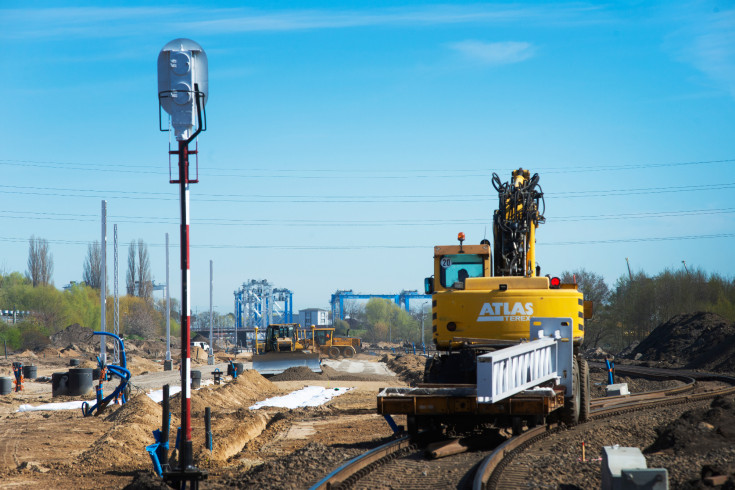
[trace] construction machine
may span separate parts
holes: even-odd
[[[305,346],[298,338],[299,323],[289,324],[271,324],[267,326],[264,343],[258,343],[258,327],[255,328],[255,342],[256,346],[253,358],[253,369],[257,371],[262,375],[272,375],[279,374],[291,367],[305,366],[317,373],[322,372],[318,353],[304,352]]]
[[[592,315],[592,302],[586,302],[575,284],[562,284],[558,277],[542,276],[536,261],[535,237],[538,226],[544,223],[543,195],[537,173],[532,176],[527,169],[513,170],[510,182],[502,183],[495,172],[491,181],[499,196],[499,205],[493,216],[493,244],[484,238],[478,245],[466,245],[464,232],[458,235],[458,245],[435,246],[433,276],[425,279],[425,292],[432,295],[432,333],[438,354],[427,360],[423,384],[415,388],[385,388],[378,394],[378,412],[384,415],[406,414],[409,431],[414,432],[422,428],[469,429],[482,425],[511,426],[517,431],[525,421],[530,426],[552,417],[560,418],[570,425],[588,418],[590,397],[588,364],[578,352],[584,338],[584,321]]]
[[[335,336],[335,328],[331,327],[317,327],[312,325],[310,329],[303,329],[299,330],[299,340],[306,348],[330,357],[334,360],[340,356],[347,358],[355,357],[356,353],[361,351],[362,347],[361,339],[356,337],[349,337],[349,330],[347,337]]]

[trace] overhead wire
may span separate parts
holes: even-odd
[[[412,169],[378,169],[370,171],[361,169],[331,168],[299,168],[295,169],[283,168],[239,168],[207,166],[208,174],[213,177],[278,178],[302,178],[306,179],[345,178],[397,179],[443,177],[448,178],[485,177],[488,172],[484,169],[428,169],[424,168]],[[45,161],[21,159],[0,159],[0,165],[36,168],[43,168],[141,174],[154,174],[163,175],[168,173],[167,167],[156,163],[143,164],[121,163],[95,163],[60,161]],[[735,163],[735,159],[721,159],[678,162],[623,164],[594,164],[553,166],[533,165],[534,170],[548,174],[588,172],[606,172],[691,166]],[[519,166],[503,168],[491,167],[502,172],[513,170]]]
[[[192,218],[192,224],[200,225],[229,226],[326,226],[352,227],[373,226],[383,227],[388,226],[437,226],[463,224],[487,224],[492,220],[488,218],[445,219],[397,220],[352,220],[348,221],[303,219],[240,219],[218,218]],[[563,222],[657,218],[725,214],[735,213],[735,208],[708,209],[608,214],[565,216],[545,219],[548,223]],[[83,214],[0,210],[0,216],[7,219],[24,219],[83,222],[99,222],[99,214]],[[149,216],[131,216],[108,214],[108,221],[119,223],[150,224],[157,225],[164,224],[179,225],[179,217],[166,218],[162,217],[153,218]]]
[[[271,203],[276,202],[295,203],[385,203],[461,202],[482,200],[491,201],[493,196],[481,194],[460,195],[452,194],[437,195],[433,194],[421,195],[337,195],[327,196],[293,195],[248,194],[248,198],[236,199],[240,194],[227,194],[208,193],[196,195],[196,202],[214,202]],[[116,195],[119,199],[142,200],[161,200],[174,201],[179,199],[176,193],[151,193],[140,191],[100,190],[31,186],[23,186],[0,184],[0,188],[10,189],[3,192],[9,194],[36,195],[81,198],[98,198]],[[591,190],[544,193],[545,198],[551,197],[557,199],[584,198],[644,194],[648,195],[652,194],[709,191],[735,188],[735,182],[718,184],[714,183],[697,185]],[[56,191],[67,191],[71,194],[55,192]]]
[[[377,249],[431,249],[433,245],[364,244],[346,245],[336,245],[332,244],[322,245],[297,245],[275,244],[266,245],[262,244],[190,244],[191,248],[202,249],[253,249],[306,250],[354,250]],[[549,246],[563,246],[622,243],[672,241],[708,239],[735,238],[735,233],[721,233],[717,234],[687,235],[659,237],[637,237],[600,240],[558,241],[539,241],[538,245]],[[64,245],[88,245],[94,241],[55,239],[45,239],[50,243]],[[22,243],[27,242],[28,238],[14,237],[6,237],[0,236],[0,242]],[[166,247],[161,243],[145,243],[150,247]],[[121,248],[125,248],[127,241],[120,239]],[[172,246],[177,245],[173,241]]]

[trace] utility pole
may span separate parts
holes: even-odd
[[[209,342],[210,346],[209,350],[208,363],[210,365],[214,365],[214,355],[213,351],[214,347],[213,336],[213,277],[213,260],[210,260],[210,297],[209,326]]]
[[[166,259],[166,357],[164,363],[164,370],[172,370],[172,365],[170,345],[170,289],[169,266],[169,235],[167,232],[165,235]]]
[[[424,304],[422,304],[421,307],[421,341],[422,347],[424,344],[425,335],[424,328]]]
[[[632,275],[629,263],[629,260],[627,256],[626,258],[625,258],[629,275],[629,278],[632,283],[633,280]]]
[[[682,263],[688,276],[691,277],[691,274],[686,265],[686,264],[685,260],[682,260]]]
[[[106,333],[106,246],[107,242],[106,231],[106,201],[102,199],[101,204],[101,261],[100,288],[101,310],[101,331]],[[100,345],[100,359],[103,364],[106,364],[106,336],[101,334]]]

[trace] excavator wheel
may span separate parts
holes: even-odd
[[[580,409],[579,422],[585,422],[589,419],[590,411],[590,402],[591,394],[589,370],[589,366],[586,360],[580,356],[578,359],[579,368],[580,394]]]
[[[339,357],[340,353],[339,348],[335,346],[331,346],[330,348],[329,346],[328,353],[329,357],[333,359],[337,359]]]
[[[356,352],[353,346],[347,346],[342,350],[342,355],[346,358],[352,358],[355,356]]]
[[[573,395],[567,399],[565,396],[565,403],[562,409],[561,420],[567,425],[576,425],[580,420],[581,396],[580,375],[576,356],[574,356],[572,364],[572,375]]]

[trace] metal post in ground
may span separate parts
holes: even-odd
[[[166,259],[166,355],[164,363],[164,370],[172,370],[172,363],[170,345],[170,291],[169,268],[169,236],[167,232],[165,235]]]
[[[198,150],[190,151],[188,146],[206,127],[206,116],[204,112],[208,90],[207,59],[203,49],[192,40],[180,38],[167,43],[158,55],[159,130],[160,126],[160,111],[162,107],[171,117],[171,122],[178,144],[177,151],[169,151],[169,155],[178,155],[178,179],[170,182],[179,184],[181,222],[180,226],[181,290],[181,420],[178,467],[162,473],[165,482],[174,487],[197,489],[199,482],[207,477],[207,472],[193,466],[193,455],[191,421],[191,378],[190,339],[191,318],[189,233],[190,229],[189,196],[189,185],[198,182],[198,178],[190,179],[189,170],[189,154],[197,154]]]
[[[106,200],[101,200],[101,242],[100,246],[101,250],[100,285],[101,315],[101,331],[106,333],[106,245],[107,241],[106,232]],[[104,334],[102,335],[100,341],[100,359],[103,364],[106,364],[106,342]]]
[[[210,346],[209,348],[208,365],[214,365],[214,359],[213,324],[213,307],[212,303],[213,289],[213,260],[210,260],[210,301],[209,324],[209,342]]]

